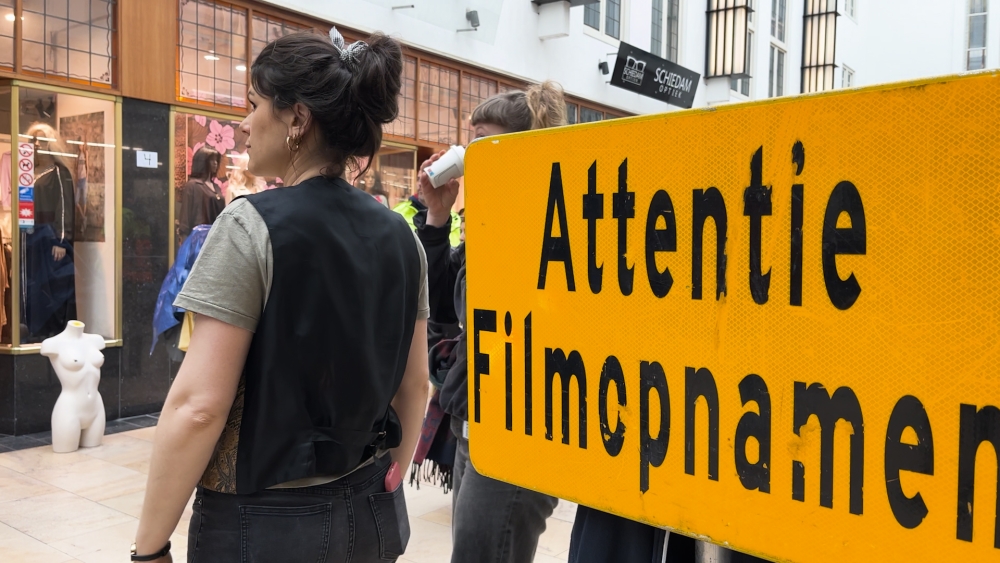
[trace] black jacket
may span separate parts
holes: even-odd
[[[461,329],[456,350],[456,362],[447,375],[440,392],[440,400],[443,410],[457,420],[465,422],[468,418],[467,360],[467,349],[465,313],[466,306],[465,291],[465,243],[455,248],[451,248],[449,240],[451,226],[434,227],[426,225],[426,210],[421,210],[413,221],[427,257],[428,293],[431,314],[430,321],[439,326],[449,326],[457,322]]]

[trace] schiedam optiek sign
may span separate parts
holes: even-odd
[[[683,108],[691,108],[700,79],[700,75],[679,65],[625,43],[621,42],[610,84],[628,90]]]
[[[1000,448],[1000,74],[987,74],[628,119],[484,139],[469,146],[467,157],[469,352],[471,452],[476,467],[486,475],[773,559],[798,563],[1000,561],[997,452]],[[511,190],[510,163],[516,163],[519,179]]]

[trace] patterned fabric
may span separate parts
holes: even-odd
[[[239,433],[244,411],[245,380],[241,377],[235,399],[222,434],[217,444],[214,452],[200,482],[201,487],[221,493],[236,494],[236,471]]]

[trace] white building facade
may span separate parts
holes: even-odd
[[[875,84],[1000,67],[1000,0],[601,0],[582,5],[586,0],[286,0],[272,4],[363,32],[384,31],[415,48],[529,83],[550,79],[560,82],[570,95],[630,114],[650,114],[678,109],[611,85],[598,66],[605,61],[612,70],[620,41],[657,54],[701,75],[693,107],[798,94],[804,92]],[[729,16],[747,18],[747,78],[721,76],[706,78],[710,40],[720,40],[708,29],[712,7],[732,11]],[[810,58],[805,45],[812,45],[819,82],[805,85],[803,61]],[[475,10],[478,26],[473,28],[467,14]]]

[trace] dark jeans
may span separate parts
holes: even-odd
[[[486,477],[476,471],[469,459],[469,442],[461,437],[461,422],[458,422],[458,443],[454,468],[453,517],[452,521],[453,545],[452,563],[530,563],[534,557],[539,537],[545,531],[547,518],[551,516],[558,502],[555,498]]]
[[[574,522],[568,559],[569,563],[663,563],[694,563],[694,540],[680,535],[673,535],[666,531],[580,505]],[[664,548],[668,548],[666,558],[664,556]]]
[[[296,489],[267,490],[247,495],[224,494],[197,488],[188,537],[188,563],[273,563],[298,562],[321,563],[371,563],[396,560],[403,552],[410,535],[402,485],[393,492],[386,492],[384,480],[388,462],[379,466],[372,465],[330,484]]]
[[[578,509],[572,532],[568,563],[696,563],[696,540],[691,538],[580,505]],[[730,563],[766,563],[766,561],[747,554],[730,551]]]

